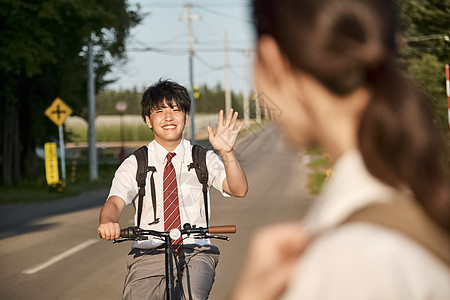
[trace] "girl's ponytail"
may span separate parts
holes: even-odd
[[[377,69],[368,72],[368,84],[373,88],[373,96],[361,119],[359,131],[359,142],[363,157],[370,172],[379,179],[391,185],[398,187],[407,186],[412,190],[418,201],[430,215],[435,220],[448,230],[450,229],[450,186],[445,167],[445,149],[439,131],[433,123],[433,114],[428,102],[424,96],[396,66],[391,60]]]

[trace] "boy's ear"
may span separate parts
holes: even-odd
[[[147,114],[145,117],[147,126],[148,126],[148,128],[152,129],[152,126],[150,118]]]
[[[189,118],[189,114],[187,113],[185,113],[185,125],[189,124],[188,123]]]

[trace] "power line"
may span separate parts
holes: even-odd
[[[186,42],[180,39],[187,34],[183,33],[166,40],[160,41],[155,41],[151,43],[158,46],[168,45],[176,45],[185,44]],[[199,45],[214,46],[221,47],[224,41],[221,40],[199,40],[197,37],[194,41],[194,45]],[[233,40],[228,42],[229,44],[248,45],[254,45],[256,42],[248,40]],[[146,43],[139,39],[135,36],[130,36],[127,38],[146,48],[153,48]]]
[[[200,9],[218,16],[229,19],[235,20],[246,23],[251,24],[253,24],[253,22],[248,20],[244,20],[231,15],[230,15],[217,11],[201,5],[199,5],[197,3],[196,7]]]
[[[225,65],[218,66],[214,66],[207,61],[201,57],[197,55],[195,55],[194,58],[196,59],[202,64],[206,67],[211,70],[221,70],[225,68]],[[253,65],[251,64],[229,64],[230,67],[240,67],[238,68],[244,67],[248,67]]]
[[[221,8],[234,7],[251,7],[252,5],[251,3],[245,2],[221,2],[223,3],[215,2],[206,1],[202,2],[196,2],[192,4],[196,6],[198,5]],[[141,7],[148,7],[152,8],[153,7],[157,8],[174,7],[184,6],[187,3],[183,1],[181,2],[157,2],[149,1],[146,3],[139,3]]]
[[[128,52],[155,52],[160,54],[171,55],[185,55],[189,53],[188,49],[163,49],[151,47],[146,47],[142,48],[130,48],[129,47]]]
[[[197,55],[195,55],[194,58],[206,67],[211,70],[221,70],[225,68],[225,65],[221,66],[213,66],[208,62],[199,56]]]
[[[163,54],[174,55],[184,55],[189,53],[189,50],[185,48],[163,48],[147,47],[143,47],[141,48],[130,48],[126,51],[131,52],[155,52]],[[195,52],[212,52],[210,53],[219,52],[224,52],[224,49],[220,48],[197,48],[196,47]],[[243,48],[228,48],[228,52],[234,52],[238,53],[253,52],[255,51],[255,49]]]
[[[223,43],[223,41],[215,40],[198,40],[194,43],[197,45],[216,46],[222,45]],[[246,41],[242,40],[236,40],[232,41],[229,41],[229,44],[240,45],[252,45],[256,44],[256,42],[247,40]]]
[[[186,35],[186,33],[183,33],[179,34],[171,38],[164,41],[159,42],[155,42],[155,44],[159,45],[163,45],[170,44],[175,41],[180,42],[181,44],[181,42],[185,43],[184,41],[180,41],[178,40],[182,37],[185,37]]]
[[[128,48],[127,51],[130,52],[156,52],[161,54],[174,55],[184,55],[188,53],[187,49],[183,48],[171,49],[163,49],[149,46],[148,44],[142,41],[135,37],[130,37],[131,41],[132,40],[141,46],[143,47],[141,48]]]

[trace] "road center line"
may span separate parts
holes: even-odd
[[[24,270],[22,273],[30,275],[38,272],[72,255],[98,242],[100,240],[98,239],[90,239],[56,256],[41,264],[39,264],[31,268]]]

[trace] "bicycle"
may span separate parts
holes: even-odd
[[[118,243],[126,241],[130,241],[147,240],[149,236],[157,237],[164,241],[165,249],[165,262],[166,284],[166,299],[171,300],[175,299],[175,294],[173,264],[173,259],[172,240],[174,241],[186,234],[188,238],[192,234],[197,234],[193,237],[201,239],[219,239],[229,241],[228,236],[216,235],[219,234],[231,234],[236,232],[236,226],[234,225],[211,226],[207,228],[192,226],[188,223],[186,223],[181,230],[174,228],[168,232],[164,231],[148,230],[133,226],[121,229],[121,234],[119,239],[115,239],[112,243]]]

